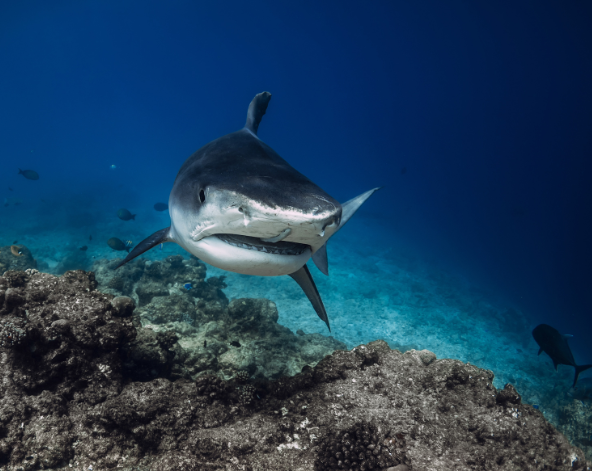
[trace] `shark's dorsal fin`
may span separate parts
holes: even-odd
[[[157,245],[169,241],[170,227],[168,227],[158,231],[142,241],[128,254],[124,260],[117,265],[116,269],[127,263],[133,259]]]
[[[272,95],[268,92],[263,92],[256,95],[251,102],[248,109],[247,122],[246,120],[245,128],[257,136],[258,127],[264,114],[266,113],[267,107]]]
[[[327,314],[321,298],[310,272],[305,264],[302,268],[290,275],[300,286],[308,298],[320,319],[325,322],[330,332],[330,327]]]
[[[312,256],[313,261],[317,268],[325,275],[329,276],[328,267],[327,245],[325,242]]]

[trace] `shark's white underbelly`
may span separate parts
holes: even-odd
[[[189,238],[181,240],[175,240],[178,244],[204,262],[221,269],[241,274],[263,276],[277,276],[288,275],[297,271],[306,263],[311,256],[311,249],[306,249],[301,255],[281,255],[268,253],[232,246],[214,236],[210,236],[196,242]]]

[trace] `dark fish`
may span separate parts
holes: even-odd
[[[89,236],[89,241],[92,241],[92,235]]]
[[[229,345],[239,348],[241,347],[241,344],[237,341],[236,340],[229,343],[231,344]]]
[[[19,198],[14,197],[4,198],[4,204],[3,202],[4,207],[7,207],[11,205],[16,206],[20,205],[22,202],[23,201]]]
[[[17,244],[18,242],[16,239],[13,243],[13,244]]]
[[[167,210],[168,210],[168,205],[164,203],[157,203],[154,205],[154,209],[161,212]]]
[[[22,174],[26,179],[34,180],[38,180],[39,179],[39,175],[36,171],[32,170],[21,170],[19,167],[19,171],[18,174]]]
[[[584,365],[576,365],[572,352],[567,341],[570,335],[561,334],[554,328],[545,324],[540,324],[533,330],[532,335],[540,348],[538,354],[539,355],[544,351],[552,360],[556,371],[558,365],[562,364],[575,367],[575,375],[573,385],[575,387],[580,373],[592,367],[592,364]]]
[[[86,245],[81,247],[80,248],[79,250],[83,251],[87,251],[88,247]]]
[[[401,173],[402,175],[407,173],[407,168],[406,166],[401,169]]]
[[[118,251],[122,251],[124,250],[128,252],[129,253],[130,248],[121,240],[120,239],[113,237],[115,238],[110,238],[107,242],[108,245],[113,249]]]
[[[135,220],[135,214],[131,214],[131,212],[124,208],[118,210],[117,215],[120,219],[126,221],[131,220]]]
[[[581,401],[592,401],[592,377],[588,377],[580,379],[578,384],[574,391],[570,393],[572,397]]]
[[[9,189],[8,187],[9,191],[15,191],[13,189],[9,187]]]

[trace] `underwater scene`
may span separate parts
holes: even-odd
[[[389,470],[544,470],[589,469],[592,464],[591,218],[592,5],[530,2],[481,5],[464,2],[375,2],[365,6],[352,2],[107,2],[63,1],[0,5],[2,137],[0,184],[0,470]]]

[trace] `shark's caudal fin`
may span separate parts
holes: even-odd
[[[170,227],[167,227],[158,231],[142,241],[129,253],[123,261],[117,265],[116,269],[127,263],[150,249],[160,244],[169,240]]]
[[[342,204],[342,215],[340,225],[338,229],[339,231],[366,200],[375,192],[382,187],[377,187],[362,194]],[[326,245],[325,244],[315,252],[312,256],[313,261],[317,267],[323,274],[328,275],[328,261]]]
[[[246,120],[245,128],[252,132],[255,135],[257,135],[258,127],[263,116],[266,112],[267,107],[269,102],[271,98],[271,94],[268,92],[263,92],[256,95],[251,102],[248,109],[247,122]]]
[[[575,368],[575,373],[574,382],[572,387],[575,388],[578,378],[580,373],[588,369],[592,368],[592,364],[587,364],[589,365],[576,365]]]
[[[305,265],[297,271],[291,274],[290,275],[300,286],[308,298],[320,319],[324,321],[330,332],[330,327],[328,317],[321,298],[313,279],[306,265]]]

